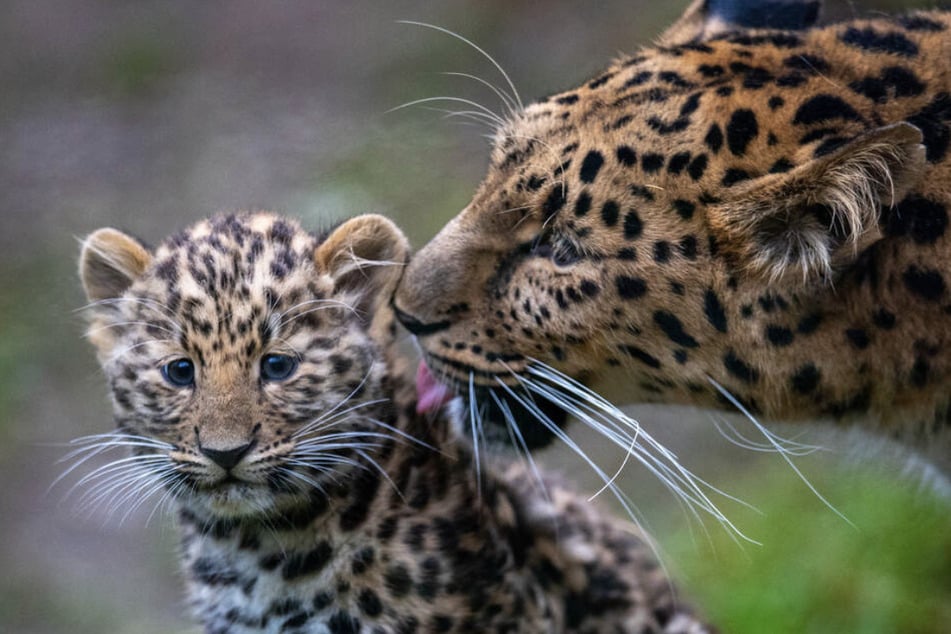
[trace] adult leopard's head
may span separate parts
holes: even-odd
[[[866,248],[883,238],[883,213],[920,181],[927,168],[921,130],[906,122],[930,100],[913,71],[888,70],[888,57],[860,57],[875,68],[851,68],[858,55],[844,28],[809,31],[730,31],[704,13],[701,1],[661,39],[662,45],[617,62],[585,84],[528,106],[497,131],[488,172],[470,203],[413,258],[393,300],[402,322],[417,336],[430,371],[488,412],[510,408],[531,445],[548,442],[552,426],[532,423],[541,414],[561,426],[566,405],[525,387],[526,380],[591,382],[607,374],[622,375],[626,401],[713,403],[720,397],[710,377],[766,412],[779,411],[796,383],[796,376],[766,376],[772,354],[800,355],[788,361],[803,369],[798,383],[814,390],[820,377],[802,349],[777,350],[792,341],[799,318],[805,331],[815,306],[832,302],[834,290]],[[885,74],[899,83],[882,88],[905,99],[887,104],[870,93],[873,82],[860,79]],[[778,302],[790,311],[779,324],[768,308]],[[542,367],[550,366],[569,378],[557,378]]]

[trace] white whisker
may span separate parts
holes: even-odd
[[[480,452],[479,445],[479,436],[477,433],[477,419],[478,415],[476,394],[474,384],[474,376],[470,371],[469,378],[469,414],[473,448],[476,477],[477,492],[481,500],[481,488],[482,484]]]
[[[636,432],[629,449],[625,454],[623,461],[615,474],[604,486],[591,496],[588,499],[589,502],[593,501],[597,497],[615,483],[615,482],[622,472],[630,457],[634,452],[637,439],[637,434]]]
[[[641,529],[647,543],[666,573],[666,569],[653,541],[645,538],[650,533],[644,529],[640,513],[635,503],[614,483],[609,481],[608,477],[592,459],[560,428],[539,408],[530,397],[518,393],[499,378],[496,378],[497,383],[512,399],[534,415],[538,421],[547,427],[549,431],[586,462],[589,466],[607,485],[608,489],[634,524]],[[518,375],[514,375],[517,380],[522,379]]]
[[[742,533],[704,492],[704,488],[752,509],[750,505],[720,490],[683,467],[676,456],[644,430],[639,424],[603,398],[570,377],[535,359],[531,359],[532,363],[527,370],[528,374],[546,380],[548,384],[527,381],[527,387],[573,415],[627,452],[633,445],[638,462],[652,473],[679,499],[687,503],[685,510],[699,520],[695,507],[712,516],[733,535],[752,543],[757,543]],[[634,433],[634,437],[624,429],[629,427]],[[642,443],[632,443],[636,436]]]
[[[501,90],[493,84],[477,76],[468,73],[456,72],[442,72],[443,75],[460,77],[473,80],[487,87],[502,101],[505,108],[509,115],[514,115],[518,109],[518,105],[513,101],[509,95]]]
[[[708,375],[707,379],[715,389],[740,411],[749,421],[753,423],[801,480],[824,505],[849,525],[856,529],[854,524],[822,495],[795,464],[790,456],[790,452],[782,446],[782,439],[772,433],[750,413],[746,407],[718,382]]]
[[[356,394],[361,390],[370,376],[369,370],[361,380],[359,384],[345,397],[339,402],[313,421],[296,432],[295,436],[306,432],[302,430],[308,430],[313,425],[331,415],[350,400]],[[376,399],[378,400],[368,402],[368,405],[384,402],[387,399]],[[362,407],[363,405],[358,406]]]
[[[373,457],[366,453],[358,450],[357,454],[361,457],[377,470],[380,475],[389,483],[400,499],[406,502],[405,498],[390,476],[386,471]]]
[[[164,331],[170,334],[176,335],[180,334],[180,330],[174,330],[161,326],[154,322],[140,321],[121,321],[117,322],[112,322],[93,328],[91,328],[86,331],[86,335],[88,336],[101,331],[126,326],[140,326],[153,328]]]
[[[152,344],[175,343],[173,339],[148,339],[119,350],[102,363],[105,368],[113,364],[119,359],[123,357],[128,353],[138,348]]]
[[[722,437],[732,444],[750,451],[770,453],[776,453],[777,451],[774,445],[768,442],[757,442],[743,435],[730,421],[723,417],[711,414],[710,417],[715,427]],[[804,444],[788,439],[783,439],[776,436],[777,441],[781,444],[781,451],[787,453],[792,456],[799,457],[810,455],[815,452],[824,450],[822,446]]]
[[[497,123],[494,118],[487,115],[484,112],[472,110],[453,110],[445,108],[440,108],[420,106],[420,109],[440,113],[444,116],[441,117],[446,120],[454,118],[458,118],[469,119],[468,123],[473,123],[481,126],[488,125],[493,134],[482,135],[488,139],[494,138],[494,133],[496,129]]]
[[[330,299],[313,299],[301,302],[289,308],[282,313],[278,315],[280,321],[277,330],[280,331],[298,319],[317,311],[326,310],[333,308],[343,308],[354,313],[354,308],[342,301]],[[309,306],[308,310],[298,310]]]
[[[486,107],[472,100],[458,97],[444,96],[417,99],[410,101],[390,109],[386,113],[390,113],[420,104],[444,101],[463,104],[474,108],[483,113],[500,127],[505,126],[505,121]]]
[[[516,88],[510,77],[496,60],[484,50],[463,36],[445,28],[422,22],[406,20],[399,20],[398,23],[413,25],[432,29],[446,34],[459,40],[473,48],[492,64],[497,69],[504,79],[512,92],[510,99],[517,105],[519,110],[524,109],[524,106]]]
[[[505,418],[506,426],[514,448],[518,451],[520,447],[523,459],[528,465],[535,481],[542,496],[548,503],[552,502],[551,498],[541,473],[534,459],[533,458],[522,433],[507,403],[503,400],[499,398],[495,391],[490,391],[489,393]]]

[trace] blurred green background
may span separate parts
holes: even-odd
[[[395,23],[400,19],[427,21],[463,33],[496,56],[527,99],[570,87],[658,33],[687,4],[623,0],[596,3],[493,0],[303,2],[118,0],[3,0],[0,7],[0,483],[0,632],[144,634],[187,631],[175,565],[175,533],[169,518],[149,516],[150,506],[124,520],[84,514],[62,486],[46,491],[63,466],[55,464],[71,437],[110,430],[105,387],[89,347],[82,341],[81,296],[74,272],[78,237],[102,225],[114,225],[154,242],[194,219],[222,210],[269,208],[300,216],[311,228],[358,212],[377,211],[395,216],[418,247],[466,203],[486,164],[486,130],[445,121],[439,112],[421,109],[389,110],[411,100],[438,95],[473,98],[497,109],[497,100],[475,82],[439,74],[445,71],[472,73],[499,81],[492,68],[469,48],[437,32]],[[646,474],[630,466],[621,481],[665,551],[666,562],[688,596],[726,632],[951,632],[951,509],[921,485],[921,473],[900,474],[902,458],[850,435],[806,430],[804,438],[830,449],[797,462],[815,485],[854,524],[853,528],[822,504],[779,458],[731,446],[702,411],[641,407],[631,411],[702,477],[759,508],[757,513],[720,498],[737,527],[763,545],[738,545],[713,521],[695,522]],[[541,458],[594,492],[599,486],[576,460],[556,450]],[[827,17],[840,17],[909,4],[871,2],[831,3]],[[585,440],[610,474],[622,457]]]

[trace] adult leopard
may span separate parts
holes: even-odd
[[[951,199],[951,13],[938,11],[859,20],[795,31],[731,28],[703,2],[698,2],[651,47],[617,61],[587,83],[516,111],[497,131],[487,175],[470,202],[411,262],[393,300],[401,320],[420,342],[430,374],[478,401],[492,424],[516,419],[529,444],[547,444],[573,401],[569,378],[585,384],[614,384],[604,393],[616,403],[657,402],[733,408],[738,405],[767,420],[852,420],[923,450],[947,470],[951,461],[951,302],[949,209]]]

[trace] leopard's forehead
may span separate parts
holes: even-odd
[[[295,221],[268,213],[220,216],[202,221],[163,242],[156,251],[154,264],[151,271],[155,277],[165,280],[171,288],[181,288],[182,292],[227,293],[241,280],[253,283],[280,283],[296,272],[311,272],[313,267],[313,253],[317,240],[298,225]]]
[[[299,314],[294,327],[317,326],[316,318],[306,307],[324,300],[331,292],[331,283],[318,271],[314,261],[314,251],[320,240],[305,231],[293,220],[262,212],[253,214],[225,215],[202,221],[163,242],[156,250],[153,261],[143,276],[128,290],[131,295],[148,301],[127,304],[131,308],[171,322],[181,344],[188,348],[212,348],[216,351],[245,347],[245,352],[287,332],[279,333],[290,313]]]
[[[716,196],[759,176],[788,171],[812,159],[826,155],[878,121],[907,117],[916,123],[934,116],[935,107],[929,94],[929,65],[943,66],[942,46],[929,46],[929,37],[940,37],[945,25],[923,15],[799,32],[771,31],[739,31],[697,44],[649,48],[614,62],[604,72],[572,89],[549,96],[525,108],[497,131],[489,176],[494,191],[547,191],[546,185],[557,180],[559,188],[607,187],[614,181],[598,182],[595,177],[612,169],[626,182],[682,190],[696,198],[702,194]],[[869,113],[869,105],[878,109],[877,117]]]

